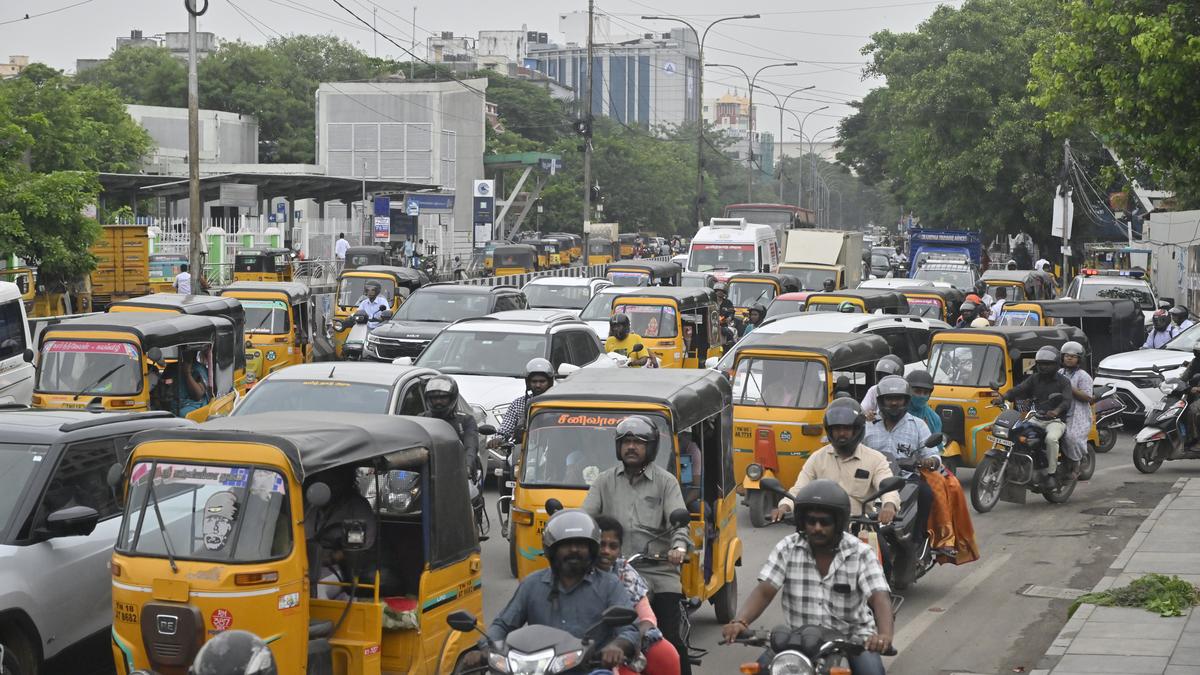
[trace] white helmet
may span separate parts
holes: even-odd
[[[1069,341],[1064,343],[1060,349],[1060,354],[1064,356],[1067,355],[1073,355],[1078,357],[1082,357],[1085,351],[1083,345],[1077,341]]]

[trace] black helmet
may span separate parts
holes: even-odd
[[[890,375],[881,379],[877,386],[877,400],[880,413],[891,422],[899,421],[907,412],[908,403],[911,399],[911,390],[907,381],[898,375]],[[885,405],[883,399],[886,397],[903,397],[903,405],[895,408]]]
[[[629,329],[630,325],[630,320],[628,315],[624,313],[615,313],[610,317],[609,322],[610,326],[623,326]]]
[[[1060,357],[1059,351],[1053,347],[1049,346],[1044,346],[1039,348],[1035,355],[1035,363],[1050,362],[1056,364],[1058,364]]]
[[[748,313],[748,317],[750,313],[758,313],[758,320],[760,321],[765,318],[766,312],[766,308],[760,303],[756,303],[749,308]]]
[[[210,639],[201,647],[188,671],[189,675],[274,675],[278,672],[274,657],[266,642],[252,633],[242,630],[227,630],[219,633]]]
[[[865,415],[859,403],[853,398],[837,398],[829,404],[824,415],[824,425],[827,436],[831,445],[842,454],[849,454],[855,451],[865,435]],[[834,426],[849,426],[853,428],[854,433],[851,439],[845,443],[835,442],[830,432],[830,428]]]
[[[934,388],[934,382],[932,377],[928,371],[921,369],[911,371],[907,376],[906,379],[910,386],[910,390],[914,389],[931,390]]]
[[[542,533],[542,543],[543,555],[548,559],[553,560],[553,550],[556,545],[564,541],[578,539],[587,540],[593,562],[597,558],[601,535],[600,529],[593,518],[584,511],[577,509],[557,511],[551,516]]]
[[[647,443],[647,464],[653,463],[657,455],[659,436],[659,431],[652,421],[641,415],[630,415],[618,424],[615,431],[615,450],[619,462],[621,458],[620,448],[622,440],[628,437],[632,437]]]
[[[828,292],[836,290],[835,280],[832,278],[826,278],[823,282],[823,289]]]
[[[1162,330],[1168,326],[1170,319],[1168,314],[1165,310],[1159,309],[1154,312],[1152,316],[1152,323],[1155,329]]]
[[[888,354],[880,359],[876,364],[874,372],[878,375],[898,375],[903,372],[904,366],[902,359],[894,354]]]
[[[426,407],[434,414],[440,417],[447,417],[457,409],[459,394],[456,382],[450,377],[443,375],[439,375],[429,379],[425,387],[424,396]],[[445,403],[431,401],[433,395],[447,395],[450,399]]]
[[[849,523],[851,504],[849,495],[837,482],[827,479],[817,479],[804,486],[793,499],[796,525],[798,531],[803,531],[804,514],[811,510],[827,511],[833,515],[835,522],[834,542],[836,542]]]

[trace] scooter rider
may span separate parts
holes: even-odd
[[[616,313],[611,316],[609,324],[609,335],[605,342],[605,353],[617,352],[629,358],[628,366],[637,367],[645,365],[649,359],[649,353],[644,347],[639,350],[637,346],[643,344],[641,336],[631,332],[631,326],[629,316],[624,313]]]
[[[1189,404],[1184,414],[1183,427],[1187,436],[1184,440],[1186,446],[1190,451],[1200,438],[1200,408],[1200,385],[1193,383],[1193,379],[1200,374],[1200,340],[1192,345],[1193,358],[1179,377],[1188,387],[1187,393]]]
[[[978,317],[978,308],[975,303],[968,301],[964,301],[959,308],[959,318],[954,327],[959,328],[970,327],[972,321]]]
[[[469,475],[475,480],[479,480],[477,462],[479,455],[478,430],[476,421],[473,415],[459,410],[459,393],[457,384],[450,376],[440,375],[428,379],[425,386],[424,397],[426,409],[422,416],[444,420],[452,426],[459,437],[464,449],[464,458]]]
[[[599,528],[590,515],[573,508],[555,513],[549,520],[542,534],[543,553],[550,563],[549,567],[533,572],[522,581],[512,597],[487,630],[487,640],[500,643],[513,631],[530,624],[550,626],[564,630],[578,638],[595,637],[602,646],[597,654],[603,668],[615,669],[632,654],[641,634],[632,623],[615,629],[601,626],[593,636],[586,635],[587,630],[599,622],[603,610],[614,606],[634,609],[629,593],[615,575],[596,569],[601,535]],[[464,655],[464,666],[476,667],[485,661],[487,644],[481,641],[481,649]],[[582,664],[568,672],[589,672],[589,664]]]
[[[721,629],[726,643],[736,638],[756,620],[782,589],[783,609],[788,626],[794,630],[808,624],[825,626],[863,644],[866,652],[847,658],[853,675],[882,675],[885,671],[880,655],[892,646],[894,623],[889,587],[874,551],[856,537],[845,533],[851,514],[851,498],[835,481],[815,480],[796,493],[796,532],[782,539],[773,549],[758,575],[758,584],[744,603],[736,618]]]
[[[669,523],[669,514],[678,509],[686,509],[680,485],[675,476],[655,463],[659,448],[660,433],[654,423],[645,416],[631,415],[616,425],[615,448],[619,464],[600,473],[592,483],[582,506],[583,510],[592,515],[608,515],[620,522],[626,534],[622,551],[626,556],[647,551],[656,554],[666,553],[667,563],[649,561],[636,567],[651,589],[651,607],[658,620],[659,629],[680,654],[680,671],[685,675],[691,672],[687,649],[680,635],[682,594],[680,568],[690,544],[687,527],[677,528]],[[655,537],[656,533],[666,533],[665,537]]]
[[[839,484],[850,496],[852,504],[852,515],[862,514],[865,498],[877,491],[881,482],[894,475],[886,456],[862,443],[865,433],[866,419],[860,405],[851,398],[836,398],[827,408],[824,417],[824,426],[829,443],[812,454],[807,460],[789,492],[794,496],[805,486],[818,479],[830,479]],[[879,513],[879,522],[884,525],[891,523],[899,509],[899,496],[895,491],[882,495],[883,505]],[[792,501],[784,497],[772,513],[772,522],[778,522],[792,510]]]
[[[1053,483],[1062,438],[1066,429],[1064,419],[1070,408],[1072,397],[1070,381],[1059,373],[1059,354],[1057,349],[1047,346],[1039,349],[1035,356],[1035,372],[1003,395],[995,398],[994,402],[998,405],[1003,401],[1031,400],[1037,413],[1034,419],[1046,430],[1045,445],[1047,464],[1047,480]],[[1061,399],[1052,404],[1050,399],[1055,394],[1059,394]]]
[[[521,432],[525,427],[529,401],[534,397],[546,392],[554,383],[554,371],[550,361],[540,357],[529,360],[525,367],[525,376],[526,392],[512,401],[505,413],[496,434],[489,439],[487,447],[494,448],[506,443],[519,443]]]
[[[365,297],[359,301],[356,310],[365,313],[368,318],[368,330],[375,330],[382,322],[380,313],[389,309],[387,301],[380,297],[381,285],[375,281],[368,281],[364,286]]]
[[[1162,349],[1169,341],[1175,337],[1175,333],[1172,328],[1169,316],[1165,310],[1159,309],[1154,312],[1152,316],[1152,326],[1141,349]]]
[[[890,375],[899,375],[903,373],[904,364],[900,357],[889,353],[876,362],[875,373],[877,382]],[[871,386],[864,395],[861,404],[868,421],[876,420],[878,407],[877,400],[878,384]]]
[[[912,394],[908,382],[897,374],[883,378],[878,385],[879,419],[867,425],[863,442],[882,453],[892,461],[915,460],[918,468],[935,470],[941,467],[938,448],[926,448],[924,444],[931,434],[927,424],[908,412]],[[916,531],[922,539],[927,536],[929,516],[934,496],[930,486],[915,472],[918,479]]]

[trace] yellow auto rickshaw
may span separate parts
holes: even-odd
[[[742,544],[736,530],[736,479],[729,473],[731,410],[729,383],[716,371],[662,371],[649,378],[637,369],[584,369],[571,375],[531,403],[525,442],[517,461],[511,508],[510,563],[518,579],[546,565],[541,548],[541,532],[548,520],[544,505],[552,496],[568,507],[580,507],[595,476],[616,464],[614,428],[631,413],[648,416],[659,429],[660,439],[656,462],[679,479],[691,516],[691,534],[695,552],[682,568],[683,593],[692,600],[712,602],[719,622],[730,621],[737,609],[736,567],[741,564]],[[626,556],[643,551],[625,550]]]
[[[635,258],[637,251],[637,243],[638,235],[633,233],[626,233],[624,234],[618,234],[618,241],[619,249],[618,253],[619,259],[624,260]]]
[[[191,428],[150,431],[133,436],[130,458],[109,474],[124,489],[124,517],[112,556],[112,653],[119,673],[140,669],[183,674],[205,641],[225,630],[247,630],[267,640],[281,675],[320,673],[343,675],[453,672],[461,653],[474,646],[478,636],[450,632],[446,616],[461,609],[482,618],[481,562],[461,444],[450,426],[441,421],[417,417],[311,412],[302,415],[271,413],[225,418]]]
[[[14,283],[21,292],[28,318],[53,317],[92,312],[93,307],[93,294],[90,276],[84,276],[72,281],[57,281],[46,283],[35,269],[27,267],[17,267],[0,270],[0,280]]]
[[[604,265],[614,261],[614,250],[618,245],[607,239],[593,236],[588,238],[588,254],[586,264],[590,266],[593,265]]]
[[[240,250],[235,254],[233,281],[288,281],[292,280],[291,251],[285,248],[257,248]]]
[[[574,234],[557,232],[553,232],[546,235],[550,238],[554,238],[560,242],[560,250],[565,256],[564,260],[568,264],[579,260],[582,256],[582,237]]]
[[[784,293],[798,292],[802,290],[800,281],[795,275],[770,273],[737,273],[728,278],[728,298],[733,305],[736,316],[744,319],[753,305],[760,304],[765,307],[769,306],[775,297]]]
[[[234,369],[236,354],[243,350],[231,321],[220,317],[171,314],[156,312],[126,312],[95,315],[66,320],[46,328],[40,337],[37,379],[31,407],[52,409],[93,407],[118,411],[162,410],[197,422],[229,412],[235,402]]]
[[[307,285],[297,282],[235,282],[221,290],[221,296],[238,300],[244,309],[247,319],[247,338],[250,346],[246,350],[246,376],[248,387],[276,370],[292,365],[327,360],[333,357],[334,349],[325,332],[325,318]]]
[[[384,247],[376,245],[369,245],[365,246],[349,246],[346,252],[344,269],[355,269],[370,265],[393,265],[395,261]]]
[[[1010,303],[1004,305],[999,317],[993,317],[996,325],[1029,326],[1071,325],[1080,329],[1089,336],[1092,350],[1089,356],[1093,363],[1099,363],[1109,356],[1138,350],[1145,341],[1144,315],[1137,302],[1130,299],[1110,299],[1078,300],[1070,298],[1061,299]]]
[[[150,293],[170,293],[175,291],[175,278],[181,271],[181,266],[188,263],[187,255],[168,253],[159,253],[148,256]]]
[[[960,306],[965,299],[964,291],[951,287],[921,286],[923,287],[895,288],[906,298],[909,308],[909,314],[942,321],[953,325],[958,319]]]
[[[673,262],[650,260],[638,260],[636,261],[625,261],[608,264],[605,269],[605,278],[616,286],[681,286],[682,268],[677,264]]]
[[[346,269],[339,273],[335,312],[332,319],[336,327],[339,321],[344,327],[340,330],[333,330],[335,352],[338,358],[342,358],[342,347],[353,323],[346,320],[356,311],[359,304],[366,296],[366,286],[371,283],[377,283],[380,288],[379,296],[387,302],[389,310],[394,314],[413,291],[428,283],[428,278],[421,272],[412,268],[382,265],[368,265],[353,269]]]
[[[987,294],[996,299],[1003,299],[1007,302],[1019,302],[1027,300],[1046,300],[1055,298],[1055,282],[1047,272],[1031,270],[998,270],[992,269],[984,272],[979,279],[987,285]]]
[[[203,295],[185,295],[174,293],[156,293],[111,303],[108,309],[109,313],[134,312],[165,312],[169,313],[221,317],[233,323],[235,339],[240,346],[246,343],[246,319],[245,312],[240,302],[233,298]],[[235,353],[234,379],[236,388],[240,394],[248,390],[246,353],[244,349],[237,349]]]
[[[905,295],[893,289],[858,288],[840,290],[829,293],[813,293],[807,297],[805,312],[845,312],[874,314],[872,313],[906,315],[911,312]]]
[[[538,251],[533,245],[526,243],[497,245],[493,253],[494,276],[501,276],[530,273],[537,271]]]
[[[844,376],[854,398],[860,399],[874,382],[875,363],[892,351],[883,337],[873,334],[794,331],[769,336],[737,350],[733,370],[733,473],[743,488],[752,523],[756,528],[766,525],[777,499],[760,487],[760,480],[773,477],[789,488],[794,483],[807,458],[826,443],[823,421],[825,407],[834,398],[837,381]]]
[[[992,424],[1002,410],[992,405],[994,394],[1008,391],[1034,372],[1035,356],[1039,348],[1048,346],[1058,349],[1067,341],[1077,341],[1085,347],[1085,360],[1080,366],[1091,371],[1089,340],[1084,332],[1072,326],[1061,325],[1049,327],[1002,326],[986,328],[941,331],[933,335],[928,363],[935,387],[928,405],[939,415],[946,438],[943,461],[952,469],[962,466],[975,467],[993,445],[989,438]],[[1090,464],[1086,461],[1080,467],[1080,477],[1086,480],[1094,469],[1094,451],[1099,439],[1094,425],[1088,439]]]
[[[614,297],[612,313],[625,313],[630,317],[631,331],[642,338],[644,347],[654,355],[661,368],[700,368],[711,357],[719,357],[723,352],[723,341],[719,321],[719,309],[711,289],[691,287],[650,287]]]

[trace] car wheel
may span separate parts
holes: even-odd
[[[3,675],[37,675],[39,670],[36,657],[25,636],[16,627],[10,627],[0,631],[0,648],[3,652],[3,657],[1,662]]]

